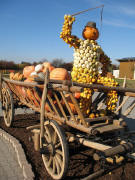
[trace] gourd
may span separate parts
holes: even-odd
[[[10,76],[11,81],[13,79],[14,75],[13,71],[12,73],[11,71],[9,78]]]
[[[23,79],[23,74],[22,74],[18,72],[19,73],[15,73],[14,75],[14,73],[10,73],[10,79],[15,80],[22,81]]]
[[[97,40],[99,36],[99,34],[98,29],[91,27],[87,27],[86,25],[85,29],[84,29],[82,34],[84,39]]]
[[[40,73],[38,72],[42,72],[43,68],[43,65],[41,64],[39,64],[35,66],[35,72]]]
[[[28,98],[33,101],[36,107],[40,106],[39,105],[36,100],[36,98],[34,98],[33,93],[33,91],[29,89],[26,90]]]
[[[34,66],[26,66],[25,68],[24,66],[23,73],[24,77],[27,78],[29,77],[32,72],[34,72],[35,68]]]
[[[78,99],[81,97],[81,93],[79,92],[75,92],[74,96],[77,100]]]
[[[46,69],[48,68],[50,73],[54,68],[51,64],[52,63],[46,62],[44,62],[43,65],[43,72],[46,73]]]
[[[57,68],[53,69],[50,73],[50,79],[61,80],[70,80],[70,76],[67,70],[63,68]]]
[[[75,106],[72,101],[68,93],[67,95],[66,93],[65,97],[67,101],[69,106],[70,106],[71,109],[73,114],[76,114],[77,112]],[[62,103],[62,105],[66,106],[64,101],[60,102]]]

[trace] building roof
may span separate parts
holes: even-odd
[[[131,62],[135,61],[135,57],[130,57],[132,58],[127,58],[117,59],[118,62]]]

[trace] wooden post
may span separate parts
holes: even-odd
[[[127,87],[126,86],[126,75],[123,82],[123,88]]]
[[[44,134],[44,128],[45,114],[45,104],[47,96],[47,86],[49,82],[49,71],[47,68],[44,82],[44,87],[42,97],[41,105],[40,120],[40,148],[42,148],[43,143],[42,142]]]
[[[34,146],[35,151],[39,151],[40,145],[40,129],[33,129],[32,131],[34,134],[33,138]]]

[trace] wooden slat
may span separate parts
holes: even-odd
[[[54,103],[49,94],[47,94],[47,97],[49,101],[55,112],[58,116],[60,116],[59,112],[58,112],[56,107],[55,107]]]
[[[123,100],[122,102],[118,107],[115,112],[116,114],[118,112],[127,101],[129,98],[129,96],[126,96]]]
[[[134,104],[133,104],[122,114],[125,116],[127,116],[135,107],[135,101]]]
[[[135,93],[127,92],[126,91],[124,95],[127,96],[131,97],[135,97]]]
[[[36,102],[39,107],[40,107],[40,104],[39,103],[33,94],[32,89],[30,89],[30,93],[32,97],[32,99],[35,99],[33,100],[34,102],[35,100],[34,105],[35,103]]]
[[[69,93],[71,99],[74,105],[76,110],[83,125],[87,127],[88,125],[86,122],[82,113],[80,110],[80,108],[77,102],[77,100],[73,97],[72,93]]]
[[[55,98],[60,109],[63,115],[66,120],[67,122],[68,120],[68,119],[62,106],[60,102],[58,97],[57,96],[55,92],[53,92]]]
[[[72,119],[76,122],[77,122],[77,121],[73,113],[72,112],[72,111],[63,93],[64,92],[60,92],[61,95],[68,110],[70,114]]]
[[[98,105],[97,110],[100,110],[103,106],[103,104],[104,106],[107,98],[106,98]]]
[[[113,120],[113,117],[111,116],[104,116],[104,117],[90,118],[85,118],[85,121],[88,122],[92,122],[104,120],[109,120],[109,121]]]
[[[121,94],[119,102],[119,104],[122,104],[124,96],[125,95]],[[119,112],[119,116],[121,116],[122,108],[120,108]]]

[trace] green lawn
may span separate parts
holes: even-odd
[[[135,88],[135,80],[131,80],[127,79],[126,82],[126,87],[129,88]],[[119,84],[121,87],[123,85],[123,81],[125,80],[121,79],[116,79],[116,80]]]

